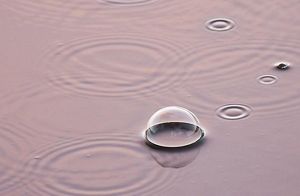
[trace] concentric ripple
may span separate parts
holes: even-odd
[[[154,19],[143,15],[145,13],[154,11],[159,12],[160,9],[162,13],[167,8],[174,5],[170,1],[147,0],[97,0],[89,1],[83,0],[61,1],[60,0],[44,1],[29,0],[25,1],[21,0],[2,0],[2,5],[21,19],[25,23],[32,23],[45,26],[56,29],[62,29],[86,31],[98,31],[102,29],[114,29],[118,26],[123,23],[125,29],[128,25],[128,20],[131,23],[139,22],[139,20],[145,21]]]
[[[214,18],[216,19],[212,19],[208,21],[207,20],[206,26],[209,30],[214,31],[227,31],[233,28],[235,24],[234,23],[232,20],[225,18]]]
[[[257,78],[260,83],[263,84],[268,85],[276,83],[278,79],[278,77],[274,75],[264,75],[260,76]]]
[[[292,70],[288,72],[279,72],[271,67],[275,62],[280,62],[284,59],[295,64],[299,64],[300,44],[298,40],[275,40],[261,40],[243,41],[234,42],[230,45],[226,42],[217,44],[210,47],[202,46],[192,48],[179,63],[185,66],[186,75],[182,87],[163,96],[168,97],[168,102],[190,108],[195,108],[196,112],[204,114],[214,115],[215,108],[232,103],[245,103],[252,108],[256,115],[270,114],[268,116],[277,115],[291,115],[292,112],[299,112],[300,100],[299,102],[300,90],[300,86],[297,78],[300,73],[300,70],[296,67]],[[268,75],[262,79],[266,83],[274,83],[278,77],[281,80],[274,85],[261,85],[257,80],[257,76]],[[276,76],[270,78],[269,75]]]
[[[233,0],[229,2],[232,4],[231,9],[232,10],[228,9],[232,17],[233,16],[240,20],[243,25],[239,26],[246,31],[251,31],[255,34],[259,32],[262,33],[261,36],[267,35],[268,36],[274,35],[276,37],[286,36],[290,38],[292,37],[296,39],[298,38],[298,33],[299,27],[292,24],[297,24],[299,21],[297,17],[290,17],[292,16],[296,16],[299,10],[298,1],[294,0],[288,1],[275,0],[271,2],[272,1],[264,1],[264,2],[257,0],[249,1],[245,1]],[[283,12],[278,10],[284,10]]]
[[[222,118],[224,119],[231,120],[236,120],[240,119],[245,118],[250,115],[251,110],[249,106],[238,104],[229,104],[227,105],[221,106],[221,107],[217,109],[217,115]]]
[[[69,139],[53,145],[34,154],[40,158],[29,163],[30,169],[37,179],[30,183],[29,191],[34,195],[87,195],[91,196],[106,195],[138,195],[153,194],[167,187],[173,182],[175,173],[168,170],[164,169],[157,165],[143,144],[142,138],[132,137],[127,135],[105,134],[98,135],[93,134],[74,139]]]
[[[123,37],[115,36],[104,37],[100,36],[80,39],[66,44],[62,47],[50,52],[43,60],[42,64],[44,64],[42,71],[47,70],[47,77],[52,85],[65,91],[69,91],[80,95],[93,97],[102,96],[114,97],[127,96],[140,96],[151,95],[155,92],[165,90],[180,83],[180,79],[181,74],[178,66],[176,66],[178,58],[177,46],[162,40],[141,38],[134,36]]]
[[[30,152],[29,147],[30,147],[28,139],[31,136],[29,135],[26,136],[27,133],[22,129],[21,129],[14,124],[10,123],[7,119],[0,119],[0,157],[1,155],[0,164],[0,194],[4,196],[6,191],[10,191],[24,185],[26,179],[25,168],[25,163],[29,158],[25,156]]]

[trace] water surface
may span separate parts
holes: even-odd
[[[71,1],[1,0],[0,7],[1,24],[0,49],[0,195],[15,196],[51,195],[56,196],[75,195],[79,196],[120,195],[181,195],[228,196],[238,195],[277,196],[285,195],[298,196],[300,191],[300,146],[299,142],[300,88],[299,77],[300,73],[299,2],[295,0],[248,1],[150,0],[75,0]],[[152,149],[146,145],[143,137],[147,122],[152,113],[168,105],[177,105],[191,110],[199,119],[206,132],[205,142],[193,149],[175,151]],[[287,63],[289,68],[277,68],[280,63]],[[206,26],[213,25],[213,30]]]

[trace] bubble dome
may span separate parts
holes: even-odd
[[[161,147],[165,147],[172,148],[188,146],[193,144],[199,141],[204,137],[204,132],[200,125],[198,118],[190,111],[184,108],[176,106],[170,106],[161,109],[154,113],[150,118],[147,124],[147,129],[145,135],[147,145],[148,144]]]

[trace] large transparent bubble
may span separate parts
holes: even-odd
[[[199,121],[195,115],[190,111],[184,108],[176,106],[170,106],[161,109],[154,113],[149,120],[147,125],[146,136],[146,140],[148,144],[161,147],[166,147],[171,148],[178,147],[182,147],[191,145],[199,141],[204,137],[204,132],[200,126]]]

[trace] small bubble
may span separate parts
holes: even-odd
[[[234,23],[232,20],[224,18],[214,18],[216,19],[212,19],[206,22],[206,26],[209,30],[216,31],[227,31],[233,28],[235,24]]]
[[[86,153],[85,158],[91,158],[92,156],[92,154],[87,154]]]
[[[279,62],[275,64],[275,68],[278,70],[288,70],[290,67],[290,63],[286,62]]]
[[[263,84],[267,85],[274,84],[276,81],[277,83],[278,78],[277,76],[271,75],[264,75],[260,76],[257,78],[260,83]]]
[[[222,118],[224,119],[231,120],[236,120],[245,118],[250,115],[251,110],[249,106],[238,104],[230,104],[222,106],[221,107],[217,109],[217,115]]]
[[[159,110],[153,114],[148,122],[146,133],[146,142],[151,145],[162,147],[182,147],[191,145],[199,141],[203,138],[204,132],[199,125],[199,121],[193,113],[186,109],[180,107],[174,106],[170,106]]]

